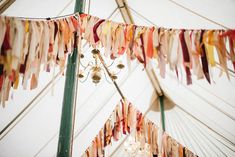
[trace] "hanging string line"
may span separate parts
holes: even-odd
[[[175,105],[181,109],[183,111],[188,114],[193,118],[198,121],[202,124],[204,125],[209,129],[215,133],[220,136],[224,139],[230,143],[234,146],[235,146],[235,142],[234,144],[232,141],[221,134],[214,130],[209,126],[203,122],[193,115],[181,107],[177,104],[175,103]],[[233,135],[222,127],[220,125],[219,128],[223,130],[223,131],[228,133],[229,134],[234,137],[234,135]],[[214,124],[216,124],[218,127],[218,123],[217,125],[213,120]],[[174,102],[173,100],[170,101]],[[188,102],[189,104],[191,103],[189,102]],[[176,79],[175,76],[174,78]],[[207,118],[209,119],[208,116]],[[167,74],[169,74],[168,72]],[[186,87],[185,85],[184,87]]]
[[[224,28],[225,29],[232,29],[215,21],[210,19],[205,16],[202,15],[186,7],[172,0],[167,0],[170,2],[190,12],[202,18],[219,26]],[[18,16],[14,18],[19,18],[33,20],[45,20],[49,18],[50,19],[54,19],[65,18],[76,14],[78,13],[71,13],[73,14],[69,14],[60,16],[59,15],[55,17],[43,17],[45,18],[41,17],[24,17]],[[157,26],[155,27],[159,27],[157,25],[148,19],[143,16],[143,15],[139,13],[135,10],[129,6],[127,5],[126,5],[128,8],[137,14],[141,17],[143,18],[151,24]],[[75,0],[71,0],[62,10],[59,14],[60,14]],[[90,10],[90,6],[89,5],[88,11]],[[90,4],[90,0],[89,0],[89,4]],[[118,10],[118,7],[117,8]]]
[[[206,91],[210,94],[214,96],[223,102],[227,105],[231,107],[231,108],[235,108],[235,106],[229,103],[229,102],[218,96],[214,93],[209,90],[207,89],[209,88],[204,87],[206,86],[200,85],[199,82],[198,84],[196,80],[194,81],[195,85],[196,85],[202,89]]]
[[[59,16],[59,15],[55,17],[26,17],[16,16],[12,16],[10,17],[17,18],[28,20],[40,20],[44,21],[50,19],[52,20],[65,18],[79,14],[77,13],[70,13],[72,14],[68,14]],[[107,19],[110,19],[114,12],[115,13],[118,9],[118,7],[115,8],[115,9]],[[64,11],[66,8],[63,8]],[[67,6],[69,6],[68,4]],[[70,2],[71,4],[71,1]]]
[[[203,132],[201,126],[200,129],[197,123],[197,121],[193,120],[195,121],[192,121],[187,118],[184,119],[186,119],[190,122],[192,122],[195,124],[192,126],[196,127],[196,128],[202,135],[213,143],[213,145],[215,145],[217,149],[221,150],[221,152],[223,151],[219,148],[220,147],[215,144],[217,143],[215,143],[211,140],[209,139],[208,135],[212,138],[213,138],[221,144],[229,149],[234,152],[235,152],[235,151],[223,143],[219,140],[215,138],[210,134],[205,134],[207,133]],[[178,108],[179,109],[173,109],[175,110],[179,110],[179,112],[180,112],[186,115],[183,111]],[[181,115],[180,113],[179,116]],[[176,112],[178,111],[176,111],[174,111]],[[224,152],[223,153],[224,155]]]
[[[186,88],[188,87],[184,84],[182,84],[183,86],[195,95],[197,96],[204,101],[209,105],[218,111],[222,113],[235,122],[235,117],[224,111],[212,103],[210,102],[199,94],[190,88]]]
[[[200,120],[196,117],[184,109],[178,105],[176,103],[176,106],[189,115],[194,119],[196,120],[205,126],[210,130],[218,135],[228,142],[232,145],[235,146],[235,144],[229,139],[224,136],[213,129],[205,123],[204,122]]]
[[[226,29],[232,29],[215,21],[206,17],[207,16],[204,16],[192,10],[191,9],[184,6],[172,0],[167,0],[170,2],[188,11],[206,20],[217,25]]]
[[[172,135],[172,137],[173,137],[178,141],[181,143],[179,139],[182,139],[182,143],[185,143],[183,138],[182,138],[180,134],[182,134],[178,131],[174,131],[175,130],[177,130],[177,127],[175,127],[176,123],[174,120],[176,119],[172,118],[171,119],[167,117],[172,117],[173,116],[171,114],[168,115],[166,117],[167,123],[167,128],[166,132],[170,135]],[[171,134],[168,130],[173,130],[173,131]],[[168,116],[170,115],[171,115],[171,116]]]
[[[75,0],[72,0],[68,2],[64,7],[58,14],[59,15],[61,15],[65,10],[66,9],[70,6],[69,5]]]
[[[52,19],[50,20],[57,19],[65,18],[75,15],[79,13],[74,13],[63,15],[61,15],[66,8],[67,10],[67,7],[75,0],[71,0],[71,1],[67,3],[65,7],[59,12],[57,16],[53,17],[28,17],[16,16],[12,16],[10,17],[23,19],[27,20],[25,19],[30,20],[41,20],[44,21],[42,20]],[[4,16],[9,17],[6,15],[1,15]]]
[[[175,118],[172,118],[171,122],[172,122],[173,131],[174,130],[179,130],[178,127],[179,129],[178,123],[177,123]],[[184,136],[184,134],[182,137],[182,132],[178,131],[175,131],[175,134],[176,132],[179,138],[180,139],[181,139],[183,143],[186,143]],[[173,114],[172,116],[174,116]]]
[[[195,130],[195,126],[193,125],[192,127],[187,124],[191,124],[185,121],[189,121],[189,119],[187,118],[182,118],[180,114],[179,113],[175,111],[175,108],[174,110],[176,115],[180,121],[182,124],[183,122],[183,126],[185,126],[188,131],[189,129],[191,133],[194,133],[194,131],[198,130],[197,129]],[[192,135],[194,135],[194,139],[197,144],[199,140],[200,141],[199,139],[203,139],[203,138],[207,139],[210,144],[209,146],[208,144],[209,147],[212,151],[213,153],[213,148],[211,147],[213,146],[217,147],[213,142],[211,139],[207,138],[207,136],[202,138],[202,137],[200,138],[196,136],[200,134],[197,133],[196,135],[194,134]],[[223,151],[220,150],[222,149],[216,148],[217,149],[223,154],[226,156]],[[204,134],[200,136],[205,136],[205,134]],[[199,143],[199,149],[201,145]],[[204,156],[206,156],[205,153]],[[212,146],[211,145],[212,143]]]
[[[42,96],[40,99],[39,97],[43,95],[44,92],[48,89],[49,89],[49,87],[54,81],[56,79],[60,76],[60,71],[44,88],[30,101],[26,107],[23,107],[25,108],[13,118],[1,131],[0,134],[0,141],[17,125],[33,108],[37,105],[36,101],[42,99]],[[59,80],[58,78],[57,82]],[[11,125],[14,124],[13,126]]]
[[[129,6],[127,4],[127,7],[140,17],[146,21],[150,24],[156,27],[160,27],[160,26],[156,24],[144,16],[140,13],[135,10]]]
[[[195,148],[195,145],[196,144],[197,145],[196,147],[198,147],[203,154],[203,156],[206,156],[205,152],[204,152],[200,146],[200,144],[198,144],[198,140],[195,140],[196,137],[195,137],[193,133],[186,128],[187,126],[185,124],[181,124],[184,122],[178,119],[180,118],[176,115],[176,113],[173,114],[172,112],[172,114],[174,118],[173,118],[177,123],[179,126],[178,128],[179,132],[183,134],[185,136],[183,136],[187,142],[188,143],[185,143],[187,147],[191,146],[193,151],[196,152],[197,152]],[[193,140],[191,140],[190,136],[193,137]],[[195,142],[195,144],[194,144],[192,144],[192,141]],[[190,132],[190,135],[187,134]],[[187,129],[187,131],[184,130]]]

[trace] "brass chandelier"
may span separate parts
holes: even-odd
[[[123,69],[125,68],[125,67],[121,60],[116,64],[116,70],[118,70],[118,72],[115,72],[114,69],[114,64],[115,60],[112,60],[112,62],[110,65],[106,65],[98,49],[93,49],[91,52],[93,60],[94,61],[89,61],[85,66],[83,62],[85,57],[83,54],[81,54],[80,59],[80,65],[81,65],[83,69],[79,71],[78,75],[80,82],[86,82],[90,75],[93,83],[97,84],[101,81],[102,77],[102,73],[103,73],[105,78],[108,83],[113,83],[109,80],[114,81],[118,78],[117,74]],[[108,74],[109,78],[107,76]]]

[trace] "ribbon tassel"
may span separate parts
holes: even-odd
[[[230,51],[230,55],[231,61],[233,65],[234,70],[235,72],[235,51],[234,53],[235,43],[234,45],[235,40],[234,40],[230,37],[229,36],[229,41]]]
[[[190,58],[188,50],[185,39],[184,34],[185,31],[183,30],[182,29],[179,35],[180,41],[181,41],[181,45],[183,56],[184,63],[186,75],[187,81],[187,85],[193,84],[192,83],[192,81],[190,69],[189,66],[190,68]]]
[[[143,34],[142,32],[140,36],[141,42],[141,47],[144,60],[144,68],[146,68],[146,55],[145,51],[144,46]]]
[[[203,70],[204,75],[209,83],[211,83],[209,71],[207,57],[205,51],[205,46],[203,42],[203,36],[205,31],[203,30],[202,29],[201,34],[200,41],[202,45],[201,46],[201,59]]]
[[[100,25],[106,20],[103,19],[99,21],[94,25],[93,29],[94,41],[96,43],[100,40],[97,34],[97,30]]]

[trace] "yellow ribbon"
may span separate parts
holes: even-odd
[[[29,32],[29,21],[27,19],[25,22],[25,32]]]
[[[214,38],[213,31],[206,31],[208,32],[204,34],[206,35],[203,37],[203,43],[205,44],[206,52],[209,64],[213,67],[216,65],[214,55],[214,48],[213,44]]]

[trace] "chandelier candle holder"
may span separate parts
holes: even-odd
[[[101,63],[104,62],[103,58],[102,58],[99,50],[97,49],[93,49],[91,52],[93,60],[94,61],[90,61],[85,65],[81,62],[83,62],[85,57],[84,54],[81,54],[81,58],[80,63],[83,68],[84,69],[80,70],[78,75],[80,82],[84,82],[88,80],[89,76],[94,84],[98,84],[101,80],[102,79],[102,75],[104,75],[105,78],[108,83],[113,83],[110,81],[114,81],[118,79],[118,76],[117,76],[120,71],[125,68],[125,67],[121,60],[120,59],[117,65],[116,63],[116,70],[114,70],[114,64],[115,60],[112,60],[112,63],[109,65],[104,64],[106,63]],[[107,77],[107,73],[108,75],[110,78]]]

